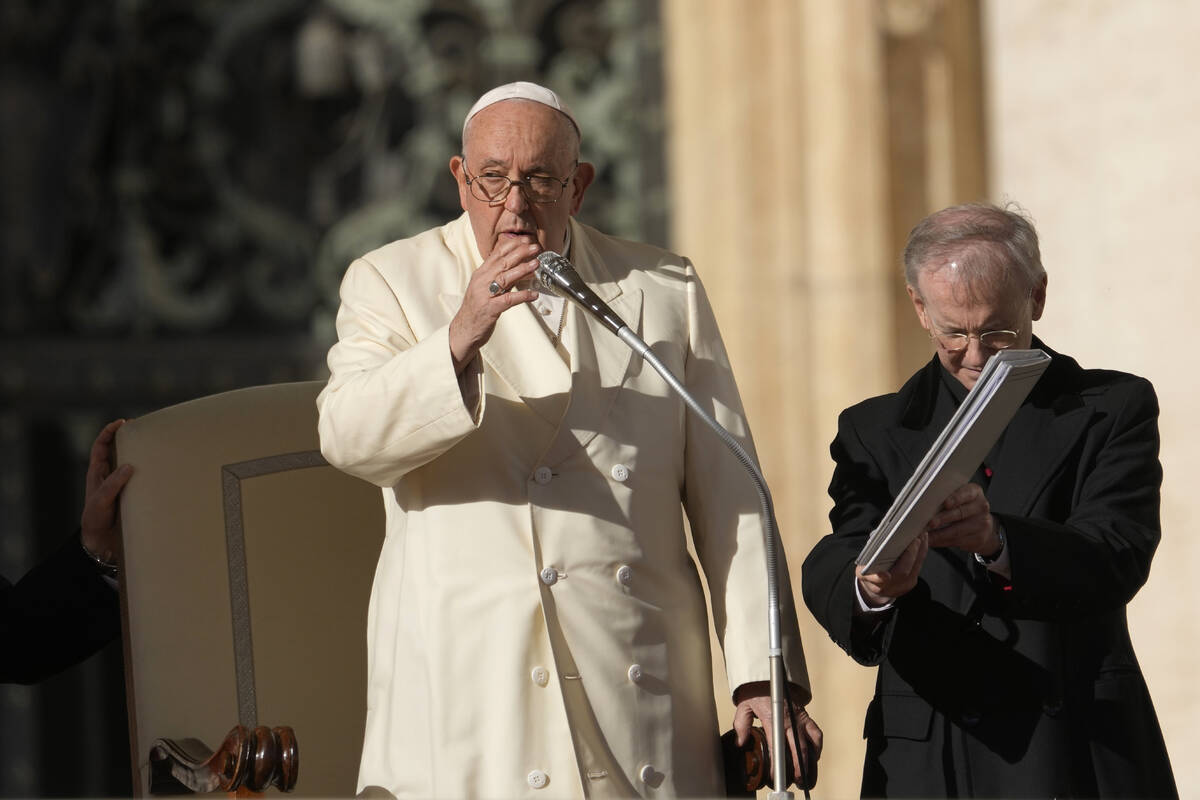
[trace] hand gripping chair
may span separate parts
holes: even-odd
[[[303,382],[254,387],[201,398],[130,420],[117,433],[118,462],[132,464],[136,472],[120,498],[123,536],[121,583],[132,763],[136,796],[219,790],[244,794],[276,788],[303,796],[352,797],[365,722],[366,622],[370,586],[384,530],[379,489],[328,467],[319,453],[315,398],[323,383]]]

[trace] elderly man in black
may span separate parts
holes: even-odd
[[[1021,213],[988,205],[964,205],[941,210],[919,223],[910,234],[904,257],[908,292],[919,320],[936,347],[936,356],[896,393],[869,399],[843,412],[831,450],[836,466],[830,487],[832,532],[818,543],[803,565],[803,597],[837,644],[861,664],[879,667],[876,690],[865,720],[867,748],[862,787],[864,796],[1175,797],[1176,789],[1158,722],[1129,638],[1125,606],[1146,580],[1159,537],[1158,403],[1150,382],[1130,374],[1085,368],[1033,337],[1032,326],[1045,308],[1047,284],[1034,228]],[[1041,347],[1053,360],[971,482],[952,492],[889,573],[863,575],[854,558],[919,461],[997,349]]]

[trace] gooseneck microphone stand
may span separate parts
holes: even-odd
[[[765,549],[768,598],[768,650],[772,715],[772,771],[775,790],[767,796],[773,800],[791,800],[794,794],[788,790],[787,768],[790,752],[786,738],[785,716],[790,710],[785,702],[786,676],[783,660],[778,583],[777,526],[771,497],[764,478],[754,460],[731,434],[704,409],[642,339],[584,284],[569,261],[557,253],[546,251],[536,256],[540,264],[536,272],[541,285],[553,293],[569,298],[587,309],[639,356],[652,366],[693,412],[712,429],[747,471],[759,496]],[[801,762],[800,786],[808,783]],[[794,730],[799,754],[799,730]]]

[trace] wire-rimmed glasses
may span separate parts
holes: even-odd
[[[945,350],[952,353],[964,350],[968,347],[970,338],[977,338],[983,347],[993,350],[1001,350],[1008,349],[1016,345],[1018,338],[1019,330],[999,330],[985,331],[977,334],[965,333],[940,333],[930,328],[929,335]]]
[[[505,201],[513,185],[519,186],[529,203],[548,204],[556,203],[562,196],[567,185],[578,166],[578,160],[572,167],[570,173],[564,178],[537,174],[529,175],[515,181],[504,175],[489,173],[472,176],[466,167],[464,157],[463,170],[467,177],[466,182],[473,196],[484,202],[495,204]]]

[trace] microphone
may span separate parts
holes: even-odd
[[[569,298],[587,309],[612,332],[620,337],[622,329],[628,329],[626,323],[603,301],[587,286],[573,266],[564,256],[552,251],[543,251],[536,256],[539,263],[535,273],[541,286],[552,294]]]

